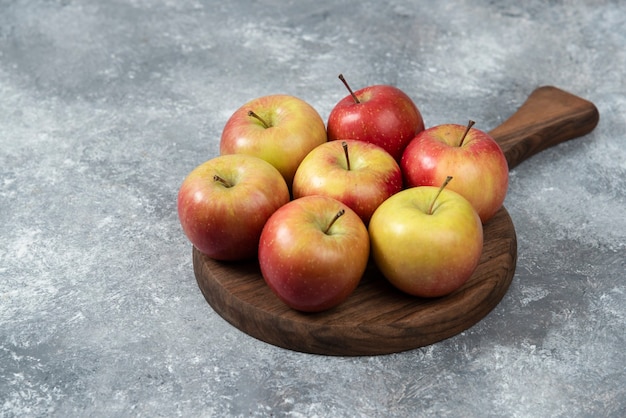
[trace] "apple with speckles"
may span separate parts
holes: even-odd
[[[418,134],[405,149],[400,164],[405,180],[405,187],[422,186],[436,186],[441,184],[449,174],[456,179],[448,186],[450,190],[456,191],[470,201],[478,213],[483,223],[488,222],[502,206],[508,189],[509,169],[504,153],[498,144],[489,134],[473,127],[474,121],[470,120],[467,126],[456,124],[445,124],[432,127]]]
[[[288,306],[296,310],[306,312],[321,312],[337,306],[347,299],[357,287],[368,264],[370,247],[367,228],[357,214],[344,204],[335,199],[325,196],[316,195],[302,197],[291,201],[276,211],[268,220],[262,232],[259,246],[258,257],[262,276],[274,294]]]
[[[259,239],[265,223],[270,216],[290,199],[289,191],[283,177],[275,167],[260,158],[244,154],[232,154],[213,158],[201,164],[191,171],[184,180],[178,192],[177,205],[179,219],[184,232],[192,244],[201,252],[214,259],[235,261],[257,257]]]
[[[289,188],[291,188],[294,174],[302,159],[315,147],[327,141],[326,129],[323,120],[317,111],[310,104],[295,96],[283,94],[276,94],[255,98],[244,104],[233,113],[224,126],[220,141],[220,154],[246,154],[255,156],[265,160],[278,169],[283,176]]]
[[[327,142],[317,147],[309,153],[301,163],[296,172],[293,183],[293,198],[311,195],[323,195],[335,198],[348,206],[358,214],[366,225],[375,209],[390,196],[400,191],[403,186],[402,174],[399,166],[395,159],[381,147],[368,142],[353,140]]]
[[[397,87],[389,85],[372,85],[353,92],[341,73],[339,77],[350,93],[336,104],[330,112],[327,123],[327,135],[329,140],[337,140],[354,139],[373,143],[383,148],[395,159],[399,161],[406,146],[414,138],[416,134],[424,130],[424,124],[422,116],[418,108],[410,97]]]

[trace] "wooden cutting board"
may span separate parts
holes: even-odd
[[[193,262],[196,279],[205,299],[217,313],[234,326],[253,337],[274,345],[297,351],[327,355],[375,355],[393,353],[429,345],[462,332],[478,322],[498,304],[505,294],[514,276],[517,257],[517,242],[513,223],[504,206],[484,227],[484,246],[480,264],[470,279],[458,290],[447,296],[434,299],[423,299],[405,295],[388,284],[372,262],[354,293],[342,304],[328,311],[313,314],[294,311],[282,303],[271,291],[262,278],[258,262],[232,263],[213,261],[193,247]],[[536,89],[517,112],[490,133],[501,146],[506,156],[510,169],[535,154],[547,148],[591,132],[599,121],[599,114],[594,104],[557,88],[547,86]]]

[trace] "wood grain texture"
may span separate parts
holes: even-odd
[[[262,278],[258,262],[229,263],[212,260],[193,247],[193,262],[196,279],[205,299],[219,315],[243,332],[268,343],[296,351],[328,355],[375,355],[399,352],[432,344],[462,332],[478,322],[496,306],[505,294],[514,276],[517,257],[517,243],[514,225],[506,209],[502,208],[484,227],[484,246],[479,266],[469,280],[457,291],[445,297],[433,299],[416,298],[402,293],[391,286],[371,262],[355,292],[342,304],[328,311],[312,314],[298,312],[287,307],[273,294]],[[502,147],[511,168],[544,149],[590,132],[598,123],[598,111],[592,103],[553,87],[541,87],[533,92],[517,112],[490,133]]]
[[[504,122],[488,133],[498,142],[506,156],[510,169],[539,152],[568,140],[584,136],[595,128],[599,120],[599,112],[594,104],[577,96],[552,86],[543,86],[533,91],[523,105],[511,116]]]
[[[421,299],[406,295],[390,286],[372,262],[354,293],[341,305],[325,312],[312,314],[298,312],[287,307],[271,291],[262,278],[257,261],[243,264],[218,262],[209,258],[193,248],[194,267],[199,286],[210,305],[226,320],[244,332],[268,343],[298,351],[330,355],[371,355],[397,352],[431,344],[461,332],[477,322],[496,306],[506,292],[513,276],[516,262],[516,239],[513,223],[503,207],[485,227],[485,244],[479,267],[464,286],[452,294],[439,299]]]

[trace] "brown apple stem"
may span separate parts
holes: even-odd
[[[351,169],[350,160],[349,158],[348,145],[346,141],[343,141],[342,143],[342,147],[343,147],[347,165],[347,170],[350,171]]]
[[[453,178],[452,176],[447,176],[444,182],[439,189],[436,195],[430,205],[428,211],[428,215],[432,214],[435,202],[443,190]]]
[[[233,186],[232,184],[228,182],[223,178],[218,175],[214,175],[213,178],[214,181],[217,182],[221,183],[224,187],[229,188]]]
[[[331,221],[325,231],[325,234],[328,234],[331,228],[338,219],[345,214],[345,209],[340,209]]]
[[[359,100],[350,87],[344,77],[343,74],[339,74],[338,78],[342,81],[345,86],[354,100],[357,104],[361,102]]]
[[[262,118],[253,111],[251,110],[249,111],[248,112],[248,116],[253,117],[261,122],[264,127],[264,128],[268,129],[271,125],[269,124]]]
[[[475,123],[473,120],[469,120],[467,127],[460,141],[459,146],[459,147],[462,146],[465,139],[468,133],[471,128]]]

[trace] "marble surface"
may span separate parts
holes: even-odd
[[[626,10],[620,0],[508,1],[316,1],[89,0],[0,0],[0,357],[0,417],[235,416],[356,417],[456,416],[473,417],[621,417],[626,415],[626,85]],[[440,343],[402,353],[373,357],[326,357],[293,352],[260,342],[230,326],[208,306],[198,288],[192,271],[191,248],[178,223],[175,200],[180,183],[192,168],[217,154],[221,130],[230,113],[252,97],[285,92],[307,100],[325,117],[346,92],[336,76],[343,72],[355,88],[378,83],[396,84],[419,105],[427,125],[472,120],[488,131],[512,114],[535,87],[552,84],[596,103],[602,120],[592,133],[543,152],[513,169],[506,204],[518,232],[519,260],[513,283],[499,306],[473,328]]]

